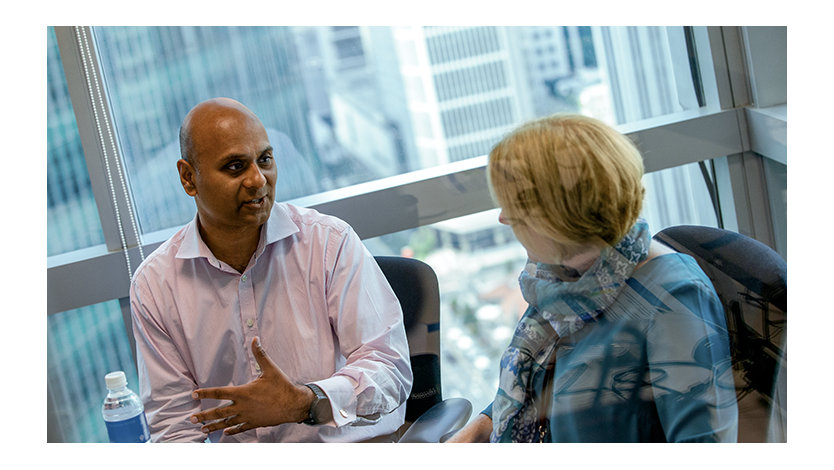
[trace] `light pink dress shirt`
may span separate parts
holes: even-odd
[[[404,421],[406,399],[413,383],[400,305],[372,256],[346,222],[311,210],[278,202],[261,232],[259,245],[243,274],[214,257],[199,235],[196,218],[159,247],[138,268],[131,284],[131,305],[138,355],[139,387],[154,441],[204,441],[207,436],[188,420],[191,414],[218,405],[218,400],[193,401],[190,393],[198,388],[246,384],[260,375],[249,345],[257,335],[269,356],[294,382],[318,384],[331,400],[334,422],[319,426],[290,423],[229,436],[214,431],[210,441],[275,442],[334,442],[359,441],[395,431]]]

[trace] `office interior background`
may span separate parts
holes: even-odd
[[[527,119],[558,112],[576,112],[602,119],[633,138],[644,155],[646,196],[643,214],[654,233],[671,225],[692,224],[724,227],[758,239],[787,257],[786,27],[729,27],[467,26],[457,27],[307,26],[303,27],[47,27],[47,441],[52,442],[105,442],[107,437],[100,413],[105,373],[124,369],[130,384],[137,385],[127,297],[131,273],[152,250],[195,216],[195,205],[180,186],[175,164],[179,157],[178,132],[183,115],[197,102],[215,96],[230,96],[246,104],[261,118],[277,151],[279,199],[338,216],[351,224],[373,254],[413,256],[430,264],[439,277],[441,293],[442,396],[466,397],[476,412],[493,400],[497,385],[499,359],[525,306],[516,281],[527,256],[509,228],[500,224],[485,181],[486,154],[503,135]]]

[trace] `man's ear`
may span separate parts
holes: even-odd
[[[191,196],[194,197],[197,193],[196,187],[194,183],[195,170],[192,164],[184,159],[180,159],[177,163],[177,166],[180,177],[181,183],[186,193]]]

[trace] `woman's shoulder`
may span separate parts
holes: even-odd
[[[680,253],[665,245],[655,240],[652,240],[647,259],[638,264],[632,276],[642,280],[656,280],[661,281],[677,279],[691,279],[706,280],[706,276],[694,258],[686,254]]]
[[[634,272],[633,276],[628,282],[632,289],[643,297],[649,297],[653,304],[671,307],[672,304],[685,305],[691,309],[700,306],[694,310],[701,310],[705,304],[714,304],[717,308],[720,303],[711,281],[700,267],[695,259],[689,255],[672,251],[657,256],[651,259]]]

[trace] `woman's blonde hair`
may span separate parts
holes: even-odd
[[[644,192],[642,178],[644,170],[641,155],[630,139],[596,119],[578,115],[553,115],[526,123],[507,136],[494,147],[489,156],[488,177],[493,196],[508,218],[521,220],[553,239],[568,244],[576,244],[599,238],[611,245],[619,241],[635,223],[641,211]]]

